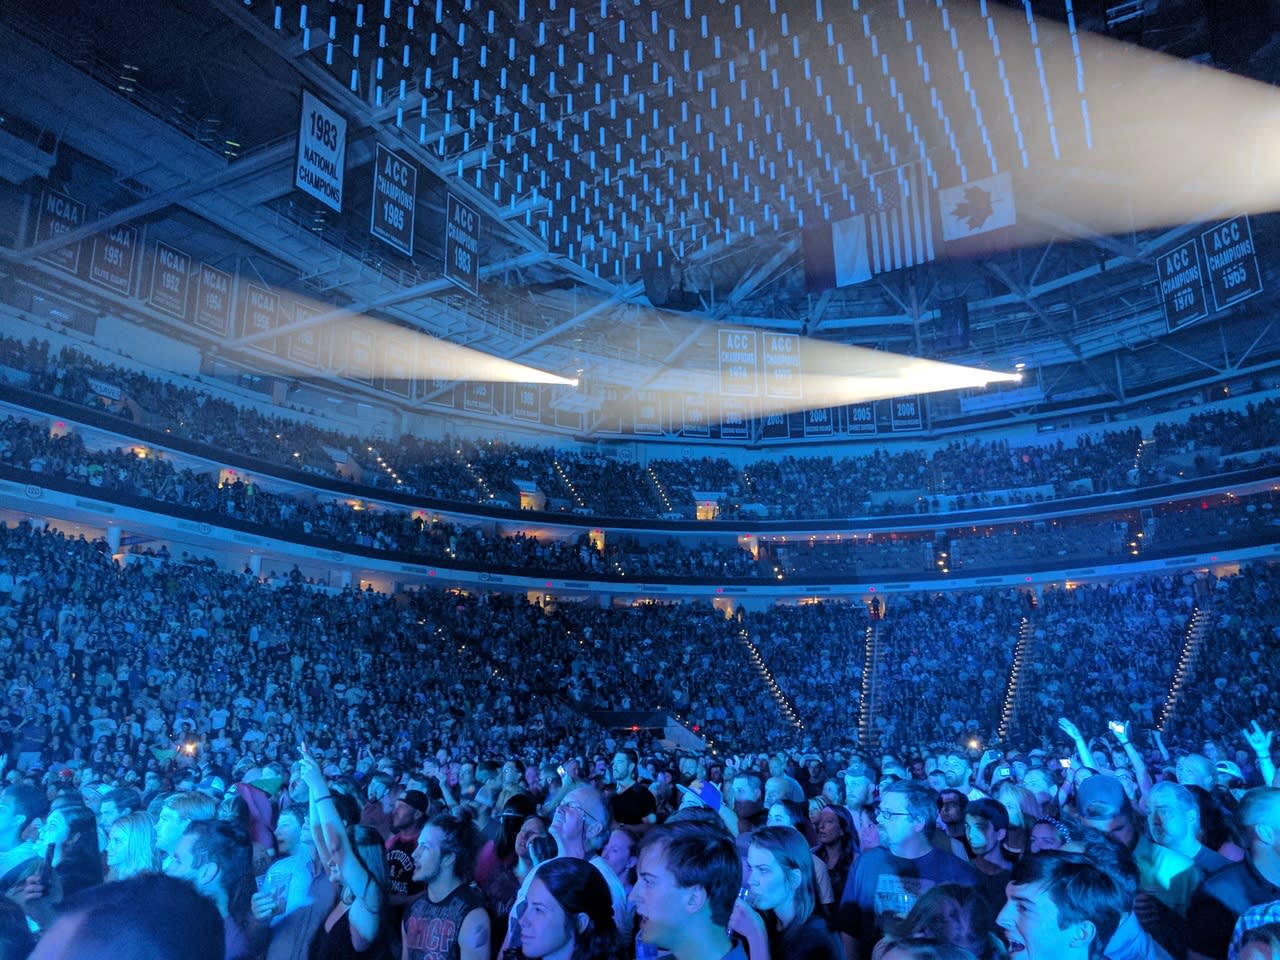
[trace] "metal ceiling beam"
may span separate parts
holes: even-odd
[[[233,184],[242,179],[267,172],[271,167],[290,160],[297,147],[292,139],[277,144],[229,166],[225,172],[214,177],[189,182],[178,187],[162,191],[100,219],[18,250],[7,258],[20,262],[27,262],[55,250],[178,203],[183,203],[213,190]]]
[[[226,342],[225,347],[229,349],[239,348],[263,339],[276,337],[312,327],[328,321],[361,316],[371,310],[384,309],[421,297],[431,296],[444,291],[457,288],[452,282],[443,278],[438,278],[347,306],[331,310],[305,320],[292,322],[267,331],[237,338]],[[479,273],[484,276],[540,262],[538,253],[530,252],[504,261],[479,268]]]

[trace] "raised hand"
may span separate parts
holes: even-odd
[[[1273,731],[1265,731],[1255,718],[1242,732],[1244,738],[1254,752],[1258,758],[1269,756],[1274,735]]]
[[[1081,741],[1083,738],[1077,726],[1069,719],[1061,716],[1058,720],[1058,727],[1069,737],[1074,741]]]

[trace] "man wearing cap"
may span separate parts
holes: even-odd
[[[1082,781],[1077,788],[1077,811],[1085,824],[1100,831],[1133,854],[1139,868],[1139,881],[1136,912],[1142,926],[1175,955],[1181,954],[1181,925],[1177,919],[1186,916],[1192,893],[1202,876],[1191,859],[1171,849],[1154,844],[1143,829],[1119,780],[1106,774],[1097,774]]]
[[[1222,869],[1205,879],[1193,896],[1188,912],[1189,928],[1188,957],[1192,960],[1199,958],[1224,958],[1238,917],[1251,907],[1280,899],[1280,788],[1260,787],[1246,792],[1236,813],[1236,820],[1246,852],[1245,860]]]
[[[392,832],[385,842],[385,861],[388,901],[396,915],[395,919],[398,924],[400,908],[421,893],[425,887],[424,883],[413,880],[414,868],[414,854],[427,818],[429,803],[427,796],[419,790],[409,790],[402,795],[392,809],[390,825]]]
[[[864,763],[855,759],[838,774],[844,783],[845,805],[853,821],[859,851],[880,846],[880,835],[874,813],[874,794],[875,788],[874,771]]]

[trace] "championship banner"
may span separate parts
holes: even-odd
[[[479,294],[479,260],[478,256],[479,234],[479,216],[475,210],[450,193],[447,197],[444,277],[449,281],[474,295]]]
[[[347,377],[372,386],[374,378],[374,346],[372,334],[368,329],[352,328],[348,330],[348,348],[345,367]]]
[[[1205,296],[1201,258],[1198,245],[1193,238],[1168,253],[1157,258],[1157,265],[1161,296],[1168,329],[1172,331],[1207,316],[1210,311]]]
[[[682,399],[682,432],[685,437],[710,438],[710,429],[706,399],[702,394],[683,394]]]
[[[492,415],[494,410],[493,403],[493,384],[481,381],[468,381],[464,386],[463,406],[465,410],[472,412]]]
[[[295,180],[295,186],[336,211],[341,213],[345,159],[346,123],[344,118],[305,89],[302,94],[302,108],[299,127]]]
[[[107,230],[93,238],[88,279],[127,297],[133,293],[134,275],[140,241],[139,229],[131,226],[122,226]]]
[[[205,263],[201,263],[198,271],[197,284],[197,304],[194,320],[196,325],[224,337],[229,333],[231,322],[233,276],[229,273],[213,267]]]
[[[153,307],[178,318],[185,318],[191,282],[192,259],[190,255],[159,242],[155,248],[152,264],[152,276],[147,302]]]
[[[1206,261],[1216,309],[1220,310],[1262,292],[1263,285],[1248,217],[1241,216],[1220,224],[1201,234]]]
[[[923,422],[921,401],[919,396],[912,397],[901,397],[890,400],[891,412],[891,429],[895,431],[916,430],[922,429]]]
[[[746,440],[750,438],[750,411],[746,400],[724,399],[721,405],[721,418],[720,435],[722,439]]]
[[[411,161],[380,144],[376,144],[370,230],[371,234],[410,257],[413,253],[414,225],[415,221],[417,168]]]
[[[455,398],[456,390],[456,374],[452,364],[436,350],[431,350],[429,341],[422,340],[419,347],[425,354],[425,365],[428,375],[425,385],[427,401],[438,406],[453,408],[456,406]]]
[[[761,438],[770,440],[789,439],[791,435],[789,414],[783,412],[766,414],[761,420]]]
[[[315,367],[321,366],[321,349],[322,329],[320,325],[313,322],[315,318],[323,315],[324,311],[300,302],[294,302],[293,307],[294,322],[309,324],[289,331],[287,348],[289,360]]]
[[[787,399],[800,399],[802,395],[802,386],[800,356],[800,337],[795,334],[764,333],[763,338],[763,358],[765,386],[765,395],[770,398]]]
[[[247,284],[243,308],[241,336],[248,337],[264,334],[275,330],[279,320],[279,295],[268,289],[251,283]],[[274,355],[277,351],[276,337],[270,336],[251,341],[248,346],[253,349]]]
[[[596,413],[593,425],[594,429],[604,432],[617,434],[621,432],[620,389],[615,385],[605,385],[600,391],[602,403],[599,409]]]
[[[759,362],[756,331],[736,329],[718,329],[718,357],[720,389],[721,396],[740,397],[756,397],[759,391],[758,382]]]
[[[804,411],[803,429],[805,437],[819,437],[823,436],[830,437],[833,433],[832,412],[830,408],[816,408]]]
[[[78,228],[85,222],[86,204],[51,190],[43,190],[36,227],[35,243],[39,244]],[[81,243],[76,242],[50,251],[41,255],[38,259],[75,274],[79,267]]]
[[[656,435],[661,435],[663,431],[661,408],[661,396],[659,392],[654,390],[636,390],[634,396],[634,408],[633,429],[635,434]]]
[[[850,434],[875,434],[877,430],[875,404],[871,402],[850,404],[845,407],[846,415],[846,432]]]
[[[537,385],[517,383],[512,383],[511,413],[514,419],[537,423],[541,421],[541,390]]]
[[[405,398],[411,397],[413,388],[413,368],[414,344],[412,338],[401,336],[388,336],[384,339],[383,378],[383,390]]]

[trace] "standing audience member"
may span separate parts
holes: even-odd
[[[424,891],[406,910],[402,933],[402,960],[488,960],[490,947],[490,923],[482,894],[472,880],[479,847],[479,833],[469,818],[442,814],[433,818],[421,832],[414,858],[413,881],[423,885]]]
[[[587,862],[576,858],[560,857],[544,863],[531,883],[519,920],[515,923],[520,954],[529,960],[622,960],[627,956],[614,923],[610,892],[599,872]]]
[[[1105,945],[1111,940],[1125,911],[1122,892],[1105,872],[1083,855],[1053,851],[1023,857],[1015,864],[1007,890],[1007,901],[996,918],[1003,931],[1011,953],[1029,960],[1102,960]]]
[[[754,960],[844,960],[842,947],[821,915],[814,913],[817,906],[812,855],[802,835],[791,826],[767,826],[752,833],[747,855],[747,899],[739,898],[734,907],[730,927],[746,939],[748,954]]]
[[[149,815],[143,811],[128,813],[115,819],[108,833],[105,852],[106,880],[110,882],[119,882],[145,872],[158,872],[160,868],[159,858],[155,846],[154,826]]]
[[[933,791],[921,782],[902,780],[888,785],[882,792],[877,818],[880,826],[882,845],[860,853],[855,860],[838,906],[835,924],[845,939],[846,951],[853,960],[868,960],[887,918],[905,917],[921,895],[934,885],[949,882],[969,886],[978,885],[978,875],[971,866],[951,853],[939,849],[930,841],[937,813]]]
[[[95,886],[69,900],[32,955],[32,960],[213,960],[234,960],[225,948],[223,919],[214,904],[186,882],[160,874],[141,874],[121,882]]]
[[[731,941],[727,930],[742,878],[742,870],[735,846],[727,831],[711,822],[677,821],[663,824],[650,831],[642,841],[637,869],[637,881],[630,898],[636,912],[638,937],[647,945],[670,952],[677,960],[746,960],[745,950]]]
[[[229,822],[205,819],[192,821],[185,829],[167,861],[165,870],[170,876],[189,881],[197,891],[213,902],[223,920],[226,960],[244,960],[251,955],[244,929],[248,916],[253,881],[251,841],[238,826]]]
[[[1221,960],[1226,957],[1234,926],[1239,916],[1251,907],[1280,899],[1280,787],[1259,787],[1245,793],[1236,814],[1236,820],[1246,853],[1245,860],[1223,868],[1207,877],[1195,892],[1187,915],[1189,929],[1188,956],[1193,960],[1199,957]]]

